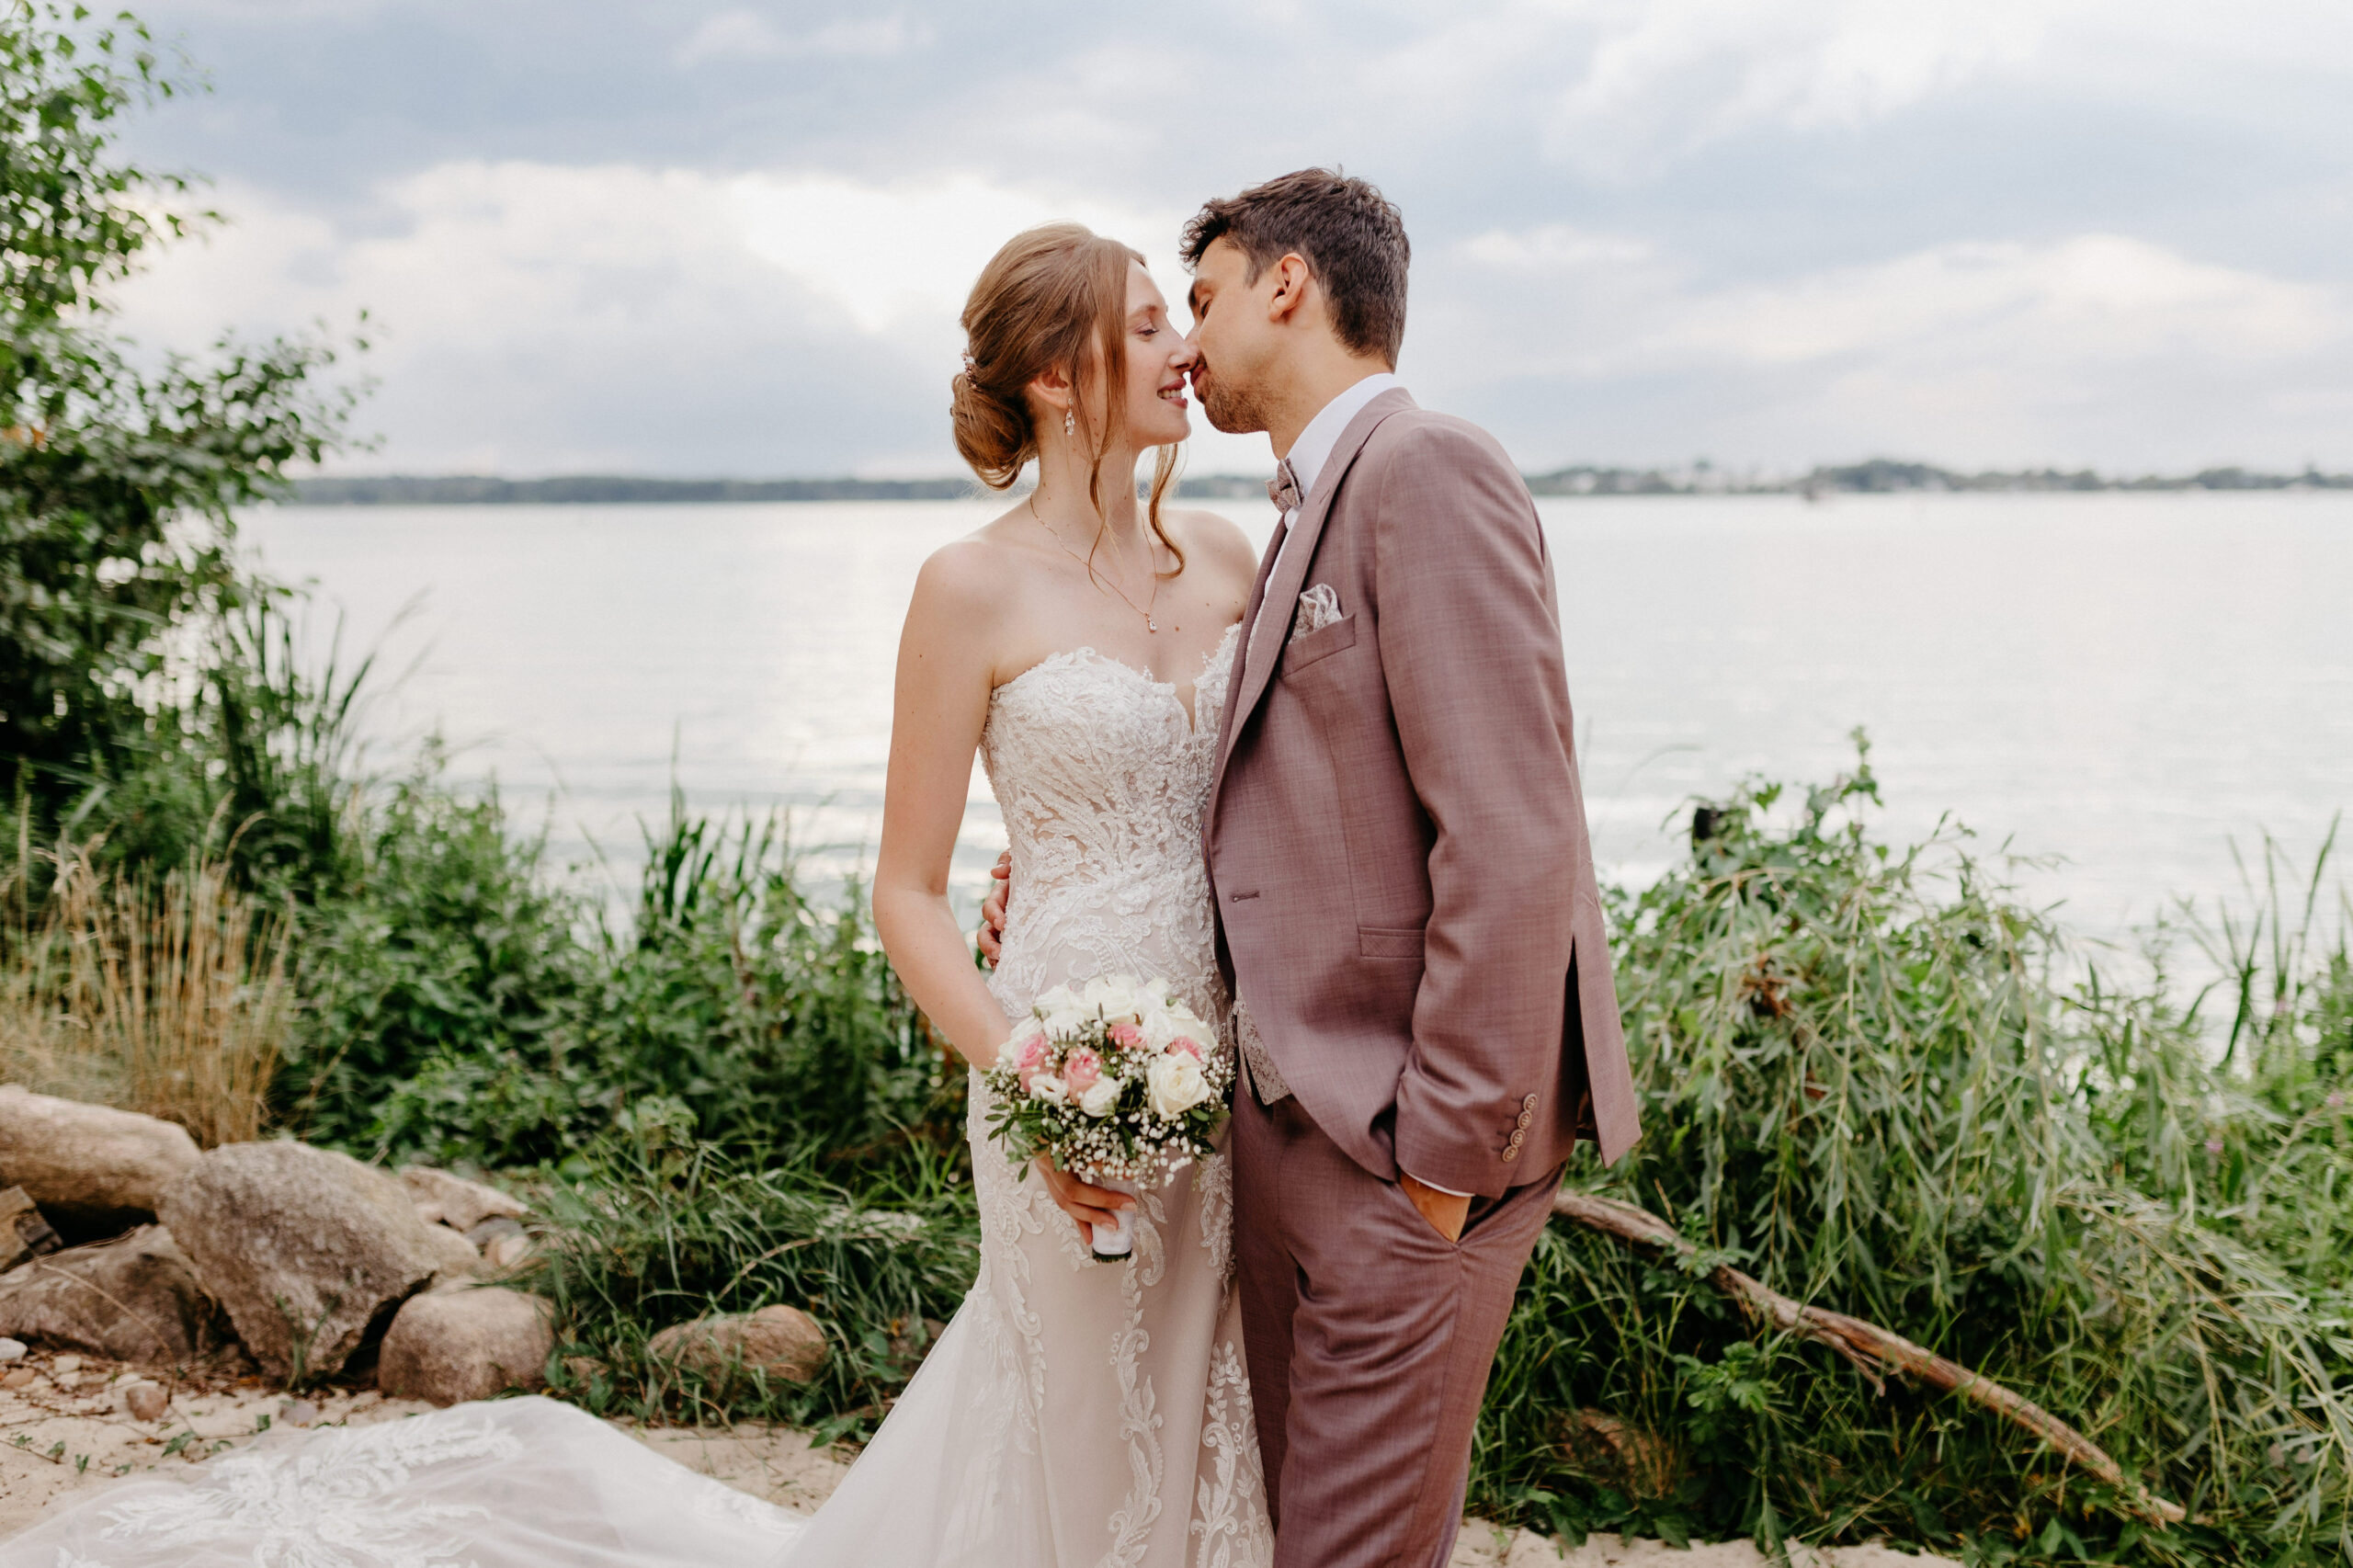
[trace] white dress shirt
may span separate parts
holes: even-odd
[[[1361,379],[1332,398],[1313,417],[1296,438],[1288,456],[1302,502],[1312,494],[1317,480],[1347,426],[1367,404],[1384,391],[1404,386],[1401,379],[1392,372],[1376,372]],[[1286,513],[1283,521],[1287,531],[1297,520],[1297,508]],[[1279,568],[1282,551],[1290,547],[1288,530],[1277,557]]]

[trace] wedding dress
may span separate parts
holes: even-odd
[[[968,1123],[982,1234],[980,1274],[962,1305],[834,1497],[807,1521],[692,1472],[575,1409],[540,1397],[478,1403],[372,1426],[304,1434],[210,1460],[181,1478],[127,1478],[0,1546],[0,1568],[1262,1568],[1273,1555],[1232,1279],[1231,1166],[1222,1153],[1141,1199],[1131,1257],[1097,1262],[1037,1178],[1022,1179],[986,1134],[987,1091],[973,1074]],[[1188,714],[1176,687],[1087,649],[1052,655],[994,692],[982,756],[1005,815],[1017,890],[991,990],[1011,1017],[1052,985],[1111,973],[1162,979],[1202,1018],[1225,1016],[1199,844],[1216,740],[1239,638],[1234,628],[1202,663]]]

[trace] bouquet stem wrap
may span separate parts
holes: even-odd
[[[1117,1221],[1114,1226],[1091,1225],[1091,1250],[1097,1257],[1108,1259],[1124,1257],[1131,1254],[1136,1213],[1131,1209],[1117,1211]],[[1106,1189],[1137,1196],[1142,1190],[1138,1183],[1125,1178],[1089,1176],[1091,1183]]]

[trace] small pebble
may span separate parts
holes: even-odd
[[[294,1400],[287,1403],[282,1408],[279,1419],[286,1425],[298,1427],[307,1427],[319,1420],[320,1411],[316,1404],[307,1400]]]
[[[28,1347],[23,1342],[8,1337],[0,1337],[0,1364],[22,1359],[28,1353]]]
[[[19,1368],[0,1376],[0,1390],[11,1391],[28,1387],[38,1381],[39,1373],[31,1368]]]
[[[124,1410],[135,1420],[151,1422],[162,1419],[170,1403],[167,1391],[158,1384],[145,1381],[138,1381],[122,1386],[119,1391],[119,1398]]]
[[[484,1250],[484,1256],[493,1266],[503,1269],[518,1266],[530,1256],[534,1249],[532,1238],[529,1234],[518,1233],[496,1237]]]
[[[78,1372],[83,1365],[82,1358],[75,1355],[63,1355],[54,1358],[51,1364],[51,1371],[56,1374],[71,1374]]]
[[[494,1242],[505,1236],[524,1234],[524,1229],[519,1221],[510,1216],[499,1215],[485,1219],[465,1233],[466,1239],[479,1250],[485,1249]]]

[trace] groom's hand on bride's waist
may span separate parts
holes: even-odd
[[[1407,1173],[1400,1172],[1399,1185],[1419,1212],[1445,1240],[1450,1243],[1459,1241],[1468,1217],[1470,1196],[1449,1193],[1428,1186]]]
[[[1010,852],[1003,852],[990,872],[995,883],[983,906],[981,925],[975,933],[975,942],[987,964],[994,968],[1001,957],[1001,944],[1010,892]]]

